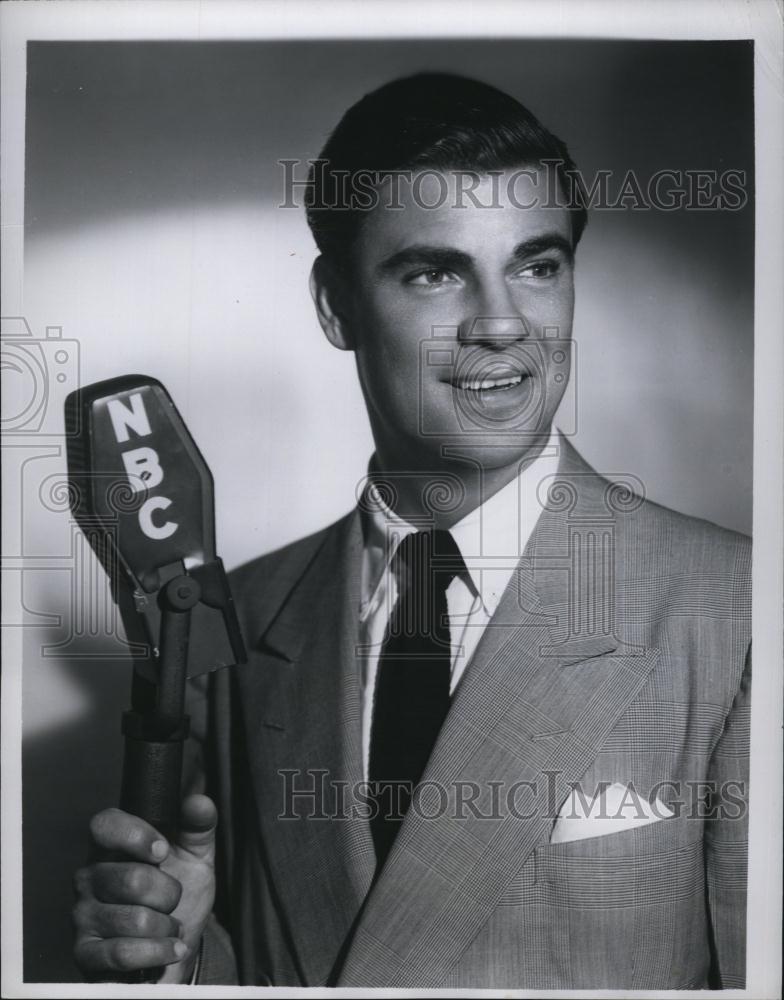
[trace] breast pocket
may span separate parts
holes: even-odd
[[[543,844],[535,850],[535,882],[552,887],[567,904],[604,905],[635,905],[641,895],[647,899],[654,891],[670,898],[688,891],[688,887],[701,884],[703,822],[686,816],[665,818],[643,826],[555,844]]]
[[[665,819],[643,826],[584,839],[540,846],[534,851],[533,893],[538,911],[539,930],[552,953],[562,955],[575,985],[641,989],[674,988],[707,974],[709,954],[705,914],[702,822],[684,816]]]

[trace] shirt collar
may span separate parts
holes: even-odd
[[[450,530],[466,564],[472,588],[480,597],[488,618],[494,613],[534,528],[542,509],[539,494],[539,483],[557,472],[560,443],[559,433],[553,428],[545,448],[518,476],[455,524]],[[364,616],[398,544],[418,528],[397,515],[386,503],[379,490],[370,482],[364,491],[362,504],[364,543],[361,591],[361,615]]]

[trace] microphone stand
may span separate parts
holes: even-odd
[[[187,674],[196,675],[247,661],[240,628],[223,565],[215,551],[214,482],[208,467],[164,386],[154,378],[136,373],[83,386],[66,396],[65,409],[71,510],[109,576],[114,600],[120,610],[127,636],[139,640],[131,646],[156,647],[150,660],[134,662],[131,709],[123,714],[124,756],[120,803],[123,810],[144,820],[174,843],[180,822],[183,752],[190,721],[184,711]],[[173,505],[176,518],[165,533],[151,530],[150,512]],[[128,464],[130,436],[144,440],[146,457],[134,474]],[[160,978],[160,970],[145,970],[130,981],[147,982]],[[195,641],[189,671],[188,648],[191,634]],[[166,468],[165,496],[157,490]],[[159,471],[155,480],[145,462]],[[125,502],[131,493],[138,503]]]
[[[197,580],[187,575],[178,575],[168,581],[159,593],[161,616],[157,680],[153,704],[140,707],[134,690],[134,708],[123,714],[122,727],[125,741],[121,796],[121,809],[146,821],[170,840],[178,829],[181,791],[183,746],[189,730],[189,718],[185,713],[185,692],[191,611],[201,598],[201,588]],[[159,968],[134,973],[130,981],[135,983],[156,982],[162,972]]]

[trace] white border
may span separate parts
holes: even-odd
[[[24,119],[26,40],[185,40],[383,37],[500,37],[712,39],[752,38],[755,44],[756,158],[754,507],[753,630],[755,669],[752,705],[752,755],[748,949],[746,990],[722,995],[753,998],[781,996],[782,797],[782,633],[784,526],[784,417],[782,379],[784,368],[784,203],[781,165],[784,161],[784,99],[782,93],[782,11],[780,0],[585,0],[518,0],[514,2],[471,2],[467,0],[335,0],[9,0],[0,6],[2,249],[3,313],[13,316],[21,305],[24,189]],[[3,636],[2,765],[2,996],[12,997],[86,997],[187,996],[365,996],[369,991],[22,984],[21,703],[21,638],[13,631]],[[533,991],[449,991],[450,996],[537,996]],[[549,991],[548,996],[612,997],[629,995],[620,991]],[[444,991],[377,990],[377,996],[440,996]],[[704,991],[637,991],[634,996],[704,996]],[[15,595],[4,592],[4,606],[11,606]]]

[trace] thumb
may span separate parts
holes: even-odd
[[[204,795],[196,794],[184,798],[181,809],[179,830],[176,839],[177,845],[201,860],[211,860],[214,855],[215,833],[218,817],[217,810],[211,799]]]

